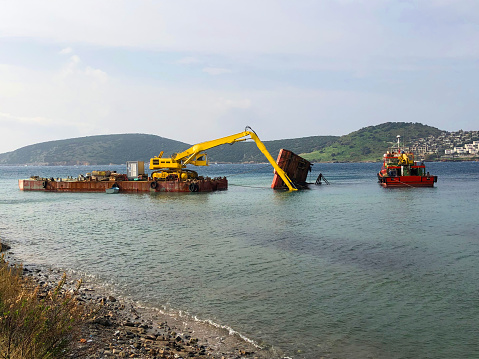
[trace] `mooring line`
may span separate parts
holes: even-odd
[[[415,187],[404,182],[398,180],[398,182],[410,187],[414,188]]]
[[[248,173],[256,172],[260,169],[261,169],[272,166],[269,164],[267,164],[265,165],[249,171],[246,171],[234,174],[226,175],[224,176],[227,177],[232,177]]]
[[[270,189],[270,187],[266,187],[254,186],[244,185],[234,184],[228,183],[228,186],[244,187],[249,188],[266,189]]]
[[[261,169],[272,166],[269,164],[264,164],[266,165],[250,170],[251,171],[246,171],[234,174],[225,175],[226,178],[228,178],[254,172],[256,172]],[[271,187],[266,187],[252,186],[246,185],[232,184],[228,182],[228,186],[232,186],[249,188],[268,189]]]

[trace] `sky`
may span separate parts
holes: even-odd
[[[262,140],[268,140],[326,135],[344,135],[364,127],[392,121],[422,123],[448,131],[479,130],[479,0],[260,0],[81,0],[0,0],[0,154],[40,142],[86,136],[125,133],[147,133],[193,144],[241,132],[250,125]]]

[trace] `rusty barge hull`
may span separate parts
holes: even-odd
[[[194,181],[155,181],[151,180],[137,181],[60,181],[44,179],[19,179],[19,189],[25,191],[63,192],[103,192],[115,186],[119,188],[119,193],[145,193],[168,192],[211,192],[221,190],[226,190],[228,187],[228,181],[224,176],[223,178],[205,179]]]

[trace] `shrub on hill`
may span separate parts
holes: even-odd
[[[412,141],[419,138],[425,138],[431,135],[438,136],[442,131],[436,128],[418,123],[389,122],[379,125],[366,127],[341,137],[332,144],[320,150],[302,154],[302,156],[311,161],[316,162],[349,162],[372,161],[380,161],[386,149],[396,143],[396,136],[400,135],[403,141]]]

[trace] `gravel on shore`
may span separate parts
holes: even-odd
[[[242,338],[236,333],[230,333],[228,329],[176,314],[166,313],[158,309],[144,308],[132,301],[105,293],[105,288],[73,273],[69,273],[63,290],[70,291],[81,304],[93,309],[94,314],[87,320],[81,328],[80,338],[75,342],[68,357],[75,358],[193,358],[206,358],[229,359],[250,358],[267,359],[284,357],[277,352],[270,349],[264,349]],[[64,274],[62,270],[31,264],[23,264],[24,275],[29,277],[46,292],[56,287]],[[14,256],[9,255],[9,263],[15,263]],[[83,281],[80,288],[76,290],[79,280]]]

